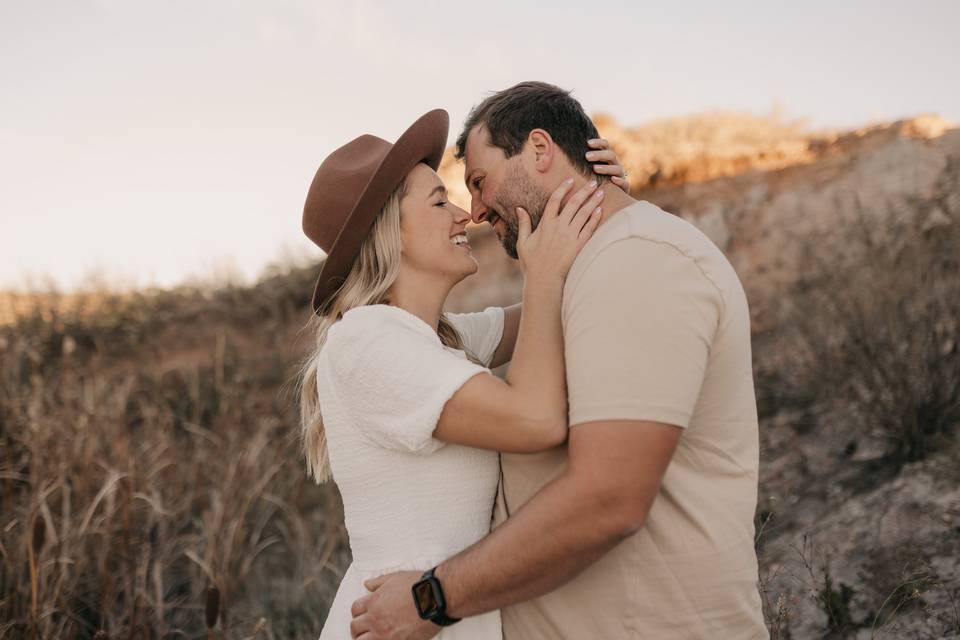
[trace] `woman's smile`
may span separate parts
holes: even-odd
[[[470,248],[467,236],[465,232],[460,232],[450,237],[450,241],[452,245],[465,247],[468,251]]]

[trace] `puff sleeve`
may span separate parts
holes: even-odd
[[[362,433],[378,444],[387,448],[421,454],[431,453],[445,444],[432,436],[445,404],[468,379],[490,370],[468,361],[462,352],[445,347],[431,328],[403,310],[381,305],[372,305],[350,311],[330,329],[325,347],[333,390],[348,417]]]

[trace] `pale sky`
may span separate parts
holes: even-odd
[[[253,279],[267,263],[286,255],[302,259],[321,256],[299,229],[303,200],[316,167],[331,150],[365,132],[393,140],[418,116],[436,106],[450,111],[455,136],[470,107],[489,93],[532,78],[570,88],[590,113],[605,111],[626,125],[718,108],[767,113],[778,104],[789,118],[806,119],[812,128],[852,126],[934,112],[960,122],[959,39],[960,2],[759,2],[529,2],[522,0],[464,3],[317,0],[147,1],[121,0],[0,0],[0,288],[19,287],[49,277],[63,289],[85,284],[101,272],[108,283],[171,286],[187,277],[212,278],[229,269]]]

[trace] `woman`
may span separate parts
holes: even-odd
[[[393,145],[373,136],[362,136],[333,152],[317,171],[304,208],[303,231],[328,254],[313,295],[317,346],[305,366],[301,390],[302,429],[309,472],[320,482],[333,475],[342,493],[353,561],[343,579],[320,639],[350,638],[350,603],[367,593],[363,580],[402,569],[426,570],[488,534],[499,471],[497,452],[537,452],[560,444],[567,436],[566,405],[560,308],[563,283],[568,269],[599,223],[602,194],[593,184],[577,190],[561,208],[561,201],[573,187],[569,179],[552,194],[536,232],[531,234],[528,214],[518,209],[520,228],[518,251],[524,278],[524,305],[472,314],[442,314],[443,305],[451,287],[478,270],[464,233],[470,214],[446,200],[446,191],[436,172],[446,144],[448,116],[437,109],[420,118]],[[439,634],[444,639],[498,640],[501,636],[498,612],[462,621]],[[488,368],[513,359],[505,381],[491,375]],[[597,172],[620,172],[614,163]],[[602,160],[616,160],[611,151],[603,151]]]

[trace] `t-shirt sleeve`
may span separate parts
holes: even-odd
[[[600,420],[644,420],[687,427],[694,411],[708,364],[711,346],[722,314],[722,296],[712,281],[703,273],[695,261],[671,245],[635,237],[616,241],[601,251],[565,295],[565,349],[571,425]]]
[[[363,315],[347,316],[330,329],[326,346],[334,388],[347,414],[361,432],[378,444],[387,448],[421,454],[430,453],[444,445],[432,435],[445,404],[468,379],[489,370],[467,360],[460,354],[445,348],[433,337],[408,326],[385,309],[383,313],[364,311]]]
[[[445,315],[459,333],[466,349],[477,357],[479,361],[489,366],[502,338],[504,323],[504,310],[500,307],[489,307],[480,312],[468,313],[450,313]]]

